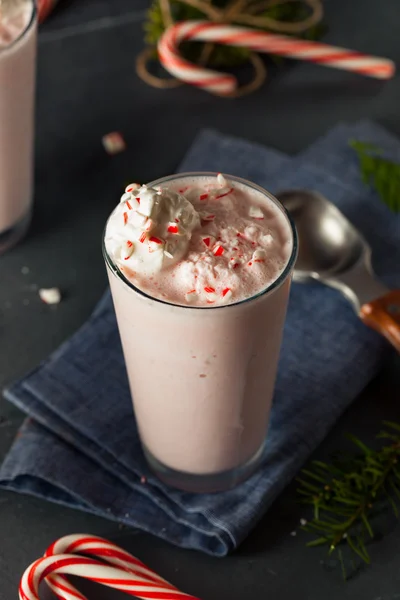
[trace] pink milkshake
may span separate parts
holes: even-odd
[[[36,36],[36,13],[33,0],[1,0],[0,5],[0,182],[0,253],[15,244],[25,232],[29,224],[33,191],[32,173],[33,159],[34,84],[35,80]]]
[[[161,479],[176,487],[197,492],[217,491],[231,488],[248,477],[258,466],[266,436],[292,271],[296,255],[295,232],[284,210],[273,197],[260,187],[235,177],[204,173],[166,177],[146,186],[129,185],[108,221],[105,232],[104,252],[123,348],[137,422],[145,454],[152,469]]]

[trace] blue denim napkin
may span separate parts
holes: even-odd
[[[107,292],[86,324],[54,354],[29,375],[6,390],[5,396],[29,415],[0,470],[0,484],[5,488],[42,497],[55,502],[97,514],[154,534],[182,547],[197,549],[218,556],[223,556],[238,546],[330,429],[339,416],[375,375],[388,348],[386,342],[357,319],[351,306],[335,291],[311,282],[306,285],[293,284],[268,437],[260,469],[246,482],[230,492],[211,495],[193,495],[169,488],[154,478],[149,471],[140,448],[111,298]],[[179,170],[218,170],[248,178],[274,192],[292,187],[316,188],[338,205],[364,233],[373,248],[373,263],[377,273],[388,286],[400,287],[400,215],[395,216],[361,183],[356,158],[346,142],[351,137],[373,141],[386,149],[390,155],[400,159],[400,142],[371,122],[352,126],[340,125],[299,156],[292,159],[276,151],[210,131],[204,132],[196,139]]]

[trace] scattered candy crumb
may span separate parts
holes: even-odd
[[[140,480],[140,483],[143,485],[147,483],[147,478],[144,476],[142,476]]]
[[[24,275],[26,275],[30,273],[30,271],[29,267],[25,266],[24,265],[21,269],[21,273]]]
[[[301,526],[305,526],[307,524],[307,520],[303,518],[301,518],[300,521]]]
[[[293,537],[295,537],[297,535],[296,531],[293,531],[289,534]]]
[[[57,304],[59,304],[61,300],[61,293],[59,289],[57,288],[51,288],[47,289],[41,288],[38,292],[41,299],[44,303],[52,305]]]
[[[124,139],[121,133],[117,132],[111,132],[103,136],[102,141],[104,147],[107,153],[111,155],[117,154],[123,152],[126,148],[126,144]]]

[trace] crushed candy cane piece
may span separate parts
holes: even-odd
[[[147,237],[147,233],[144,231],[139,238],[139,242],[144,243]]]
[[[192,303],[196,301],[197,301],[198,295],[195,289],[194,289],[185,293],[185,299],[188,303]]]
[[[225,187],[227,186],[227,182],[225,178],[222,174],[223,173],[218,173],[217,176],[217,181],[219,185]]]
[[[103,136],[102,141],[104,147],[107,153],[111,155],[117,154],[123,152],[126,148],[126,144],[124,139],[121,133],[117,132],[111,132]]]
[[[249,213],[248,211],[249,216],[256,219],[263,220],[264,218],[264,214],[261,209],[261,208],[257,206],[251,205],[249,208]]]
[[[224,191],[220,194],[216,196],[215,195],[215,199],[219,199],[223,198],[233,192],[233,188],[231,188],[226,191]]]
[[[128,213],[126,212],[123,213],[124,224],[126,225],[128,222]]]
[[[206,221],[213,221],[215,218],[215,214],[205,213],[204,212],[201,216],[201,220]]]
[[[255,262],[264,262],[267,257],[267,256],[266,252],[262,249],[256,249],[253,254],[252,259]]]
[[[179,229],[176,223],[170,223],[167,229],[167,231],[170,233],[177,234],[179,233]]]
[[[125,192],[127,193],[131,193],[135,190],[139,189],[140,188],[140,184],[136,183],[131,183],[125,188]]]
[[[200,199],[201,201],[206,200],[209,196],[209,194],[207,193],[203,193],[205,194],[200,195]]]
[[[132,255],[134,251],[134,245],[132,241],[128,240],[122,244],[121,251],[121,259],[126,260],[128,260]]]
[[[40,299],[45,303],[50,305],[59,304],[61,301],[61,293],[59,289],[57,288],[41,288],[38,292]]]
[[[224,248],[222,246],[218,244],[213,249],[213,254],[216,256],[222,256],[224,252]]]
[[[153,243],[159,245],[165,243],[161,239],[154,236],[151,236],[149,240],[150,243]]]
[[[210,236],[203,236],[202,239],[203,243],[207,246],[205,247],[210,247],[214,241],[214,240],[215,239]]]

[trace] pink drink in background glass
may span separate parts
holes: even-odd
[[[252,474],[259,464],[267,430],[292,273],[297,247],[295,230],[282,206],[262,188],[238,178],[228,176],[216,185],[216,174],[200,173],[178,175],[151,183],[147,188],[160,188],[167,194],[184,193],[202,217],[190,232],[188,246],[183,249],[173,245],[175,228],[184,224],[179,207],[154,219],[146,240],[130,223],[131,216],[145,232],[149,222],[132,213],[137,208],[146,214],[147,192],[133,190],[124,196],[108,221],[103,249],[121,338],[139,432],[147,460],[159,478],[176,487],[195,492],[211,492],[232,488]],[[167,255],[164,267],[154,274],[147,273],[147,251],[153,268],[160,267],[153,254],[161,242]],[[194,226],[190,214],[185,223]]]
[[[0,4],[0,253],[12,246],[22,237],[29,225],[33,192],[33,135],[36,41],[37,27],[35,6],[33,0],[3,0]]]

